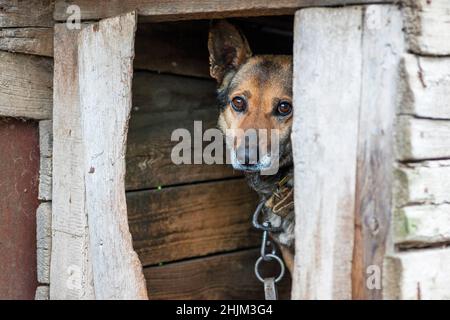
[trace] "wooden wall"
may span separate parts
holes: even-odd
[[[253,268],[258,255],[258,247],[261,234],[252,229],[251,217],[257,202],[256,194],[248,187],[242,175],[226,165],[173,165],[170,156],[172,147],[178,142],[170,142],[172,130],[186,127],[193,135],[193,121],[200,120],[203,124],[203,130],[216,126],[218,115],[215,93],[216,83],[209,77],[207,43],[208,21],[143,24],[138,26],[136,44],[135,72],[133,86],[133,104],[128,137],[126,186],[129,223],[135,249],[143,265],[150,299],[263,299],[263,288],[254,275]],[[292,44],[291,31],[292,17],[282,17],[275,19],[256,19],[245,22],[235,21],[246,33],[254,50],[261,53],[290,53]],[[289,282],[286,278],[281,287],[281,296],[286,299],[289,295]],[[262,40],[265,36],[273,40],[274,45],[271,49]],[[274,35],[277,29],[285,32],[284,36]],[[263,31],[270,26],[271,32]]]

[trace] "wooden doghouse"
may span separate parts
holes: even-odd
[[[262,298],[262,287],[253,276],[253,264],[258,255],[259,235],[250,229],[250,216],[257,201],[240,176],[225,166],[188,165],[175,167],[170,161],[170,133],[174,128],[185,127],[192,131],[192,120],[203,120],[205,130],[216,122],[214,82],[208,78],[206,36],[209,19],[230,18],[243,29],[256,53],[294,53],[294,126],[292,134],[295,166],[296,256],[291,292],[294,299],[419,299],[450,298],[450,249],[450,197],[447,191],[450,178],[450,34],[448,26],[448,0],[354,0],[212,1],[141,1],[35,0],[27,2],[0,1],[0,51],[0,79],[0,116],[39,120],[40,165],[37,262],[39,297],[55,299],[192,298]],[[80,30],[66,24],[78,7],[82,24]],[[290,280],[280,287],[283,297],[289,297]],[[53,102],[48,82],[53,77]],[[53,73],[49,57],[54,56]],[[54,33],[54,52],[50,44]],[[27,97],[13,93],[27,92]]]

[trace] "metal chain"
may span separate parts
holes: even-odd
[[[272,227],[270,221],[266,220],[261,224],[259,222],[259,216],[264,206],[265,202],[266,201],[262,201],[257,207],[253,215],[252,224],[258,230],[264,231],[262,235],[261,250],[260,249],[261,256],[257,260],[255,264],[255,275],[264,285],[265,294],[266,300],[276,300],[277,298],[276,284],[283,278],[285,271],[285,266],[283,260],[278,256],[276,252],[276,248],[272,241],[268,240],[268,236],[269,232],[276,233],[283,231],[281,227]],[[280,266],[280,273],[278,277],[264,278],[260,275],[259,268],[260,264],[264,261],[267,262],[275,260]],[[269,247],[271,249],[268,254],[267,252]]]

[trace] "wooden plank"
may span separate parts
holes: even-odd
[[[416,53],[428,55],[450,55],[450,22],[448,18],[450,10],[450,2],[447,0],[406,0],[405,11],[406,31],[410,49]]]
[[[130,229],[132,234],[134,247],[144,266],[219,252],[228,251],[257,246],[261,236],[259,232],[254,231],[251,224],[251,216],[257,204],[256,194],[248,187],[245,180],[239,179],[219,182],[213,182],[156,190],[127,193],[127,200]]]
[[[450,299],[450,268],[448,268],[450,261],[450,249],[429,249],[425,250],[420,250],[401,253],[386,258],[384,269],[384,299],[390,299],[425,300],[445,300]]]
[[[450,195],[448,191],[450,188],[450,161],[446,160],[440,161],[429,161],[417,163],[410,163],[402,165],[395,171],[394,198],[396,207],[400,207],[417,204],[432,204],[436,205],[446,203],[450,203]]]
[[[392,2],[389,0],[282,0],[277,1],[259,0],[248,1],[232,0],[225,2],[217,0],[212,1],[194,0],[187,2],[183,0],[166,1],[144,0],[113,0],[115,1],[103,0],[93,2],[90,0],[56,0],[54,18],[58,21],[63,21],[67,19],[68,15],[66,11],[69,6],[75,4],[79,6],[81,10],[81,19],[86,20],[99,19],[113,16],[133,10],[138,10],[139,15],[144,16],[145,21],[157,22],[162,21],[206,19],[215,19],[231,17],[249,16],[282,15],[294,14],[296,10],[303,7],[320,6],[330,6],[354,4],[375,3],[381,3]]]
[[[132,240],[128,225],[125,192],[125,159],[128,124],[131,108],[134,47],[134,41],[137,19],[137,13],[133,12],[125,15],[100,21],[98,24],[89,25],[80,32],[78,43],[81,125],[84,155],[82,169],[84,173],[85,193],[85,201],[89,227],[90,253],[92,260],[93,279],[96,299],[147,299],[147,292],[141,264],[132,246]]]
[[[402,161],[413,160],[423,160],[449,158],[450,156],[450,121],[443,120],[418,119],[407,116],[400,116],[398,119],[396,139],[395,148],[396,146],[397,159]]]
[[[216,127],[218,116],[218,110],[216,103],[215,83],[209,80],[197,79],[167,75],[160,75],[147,72],[137,72],[134,77],[133,84],[133,110],[131,115],[127,151],[127,161],[126,186],[127,190],[150,188],[167,185],[210,180],[242,175],[238,172],[234,172],[230,166],[224,165],[177,165],[172,162],[171,157],[172,149],[179,141],[171,141],[172,132],[179,128],[187,128],[191,133],[191,137],[194,138],[194,121],[202,121],[203,130]],[[194,143],[192,143],[192,155],[193,153]]]
[[[440,205],[417,205],[405,207],[396,210],[394,224],[395,222],[395,244],[396,244],[402,247],[420,247],[447,242],[450,242],[450,204],[442,204]]]
[[[150,267],[143,269],[149,288],[149,298],[153,300],[221,300],[240,299],[244,300],[255,299],[264,299],[263,285],[256,278],[254,274],[254,264],[259,255],[259,249],[255,249],[219,255],[170,264],[158,267]],[[283,300],[289,299],[290,283],[289,275],[287,273],[284,279],[278,284],[279,298]],[[277,265],[269,264],[266,269],[267,275],[276,275],[278,271]]]
[[[51,118],[52,110],[52,91],[53,71],[52,60],[47,58],[4,52],[0,52],[0,116],[20,117],[36,119],[47,119]]]
[[[403,37],[401,12],[396,6],[386,5],[365,6],[363,16],[364,22],[362,40],[362,70],[361,97],[359,117],[359,127],[355,211],[355,234],[353,258],[352,283],[353,299],[382,299],[382,287],[370,287],[366,285],[368,274],[367,270],[373,266],[378,266],[381,271],[386,248],[386,244],[391,218],[391,196],[394,158],[393,145],[394,141],[393,130],[397,105],[399,74],[399,66],[402,55],[405,50]]]
[[[0,299],[33,299],[37,285],[36,272],[36,210],[39,204],[37,199],[38,187],[39,152],[38,147],[38,130],[36,122],[25,122],[14,119],[0,119],[0,149],[2,153],[0,164],[0,191],[1,195],[0,202]]]
[[[86,215],[85,200],[82,139],[81,132],[79,97],[77,40],[78,30],[68,30],[65,24],[56,24],[55,29],[55,54],[54,97],[53,130],[54,139],[53,146],[53,183],[52,242],[50,278],[51,285],[50,292],[50,299],[91,299],[95,298],[92,282],[92,273],[89,254],[89,233]]]
[[[408,114],[420,117],[442,119],[450,119],[450,109],[449,105],[450,87],[450,58],[442,57],[423,57],[407,54],[404,58],[402,65],[402,84],[400,110],[401,113]]]
[[[52,160],[53,128],[51,120],[44,120],[39,122],[39,140],[40,158],[39,181],[39,194],[38,198],[41,200],[48,201],[52,199]]]
[[[54,8],[54,0],[28,0],[24,1],[10,0],[0,0],[0,28],[9,27],[7,28],[16,27],[48,27],[53,26],[53,20],[52,16]]]
[[[36,223],[37,225],[36,232],[37,263],[37,279],[40,284],[49,284],[50,278],[50,269],[51,247],[52,238],[51,233],[51,219],[52,211],[51,202],[45,202],[40,204],[37,210],[36,215]]]
[[[7,28],[5,29],[0,29],[0,50],[12,52],[31,54],[35,55],[51,57],[53,56],[53,28]]]
[[[292,132],[295,175],[296,220],[301,222],[296,225],[296,255],[292,294],[294,299],[350,299],[352,294],[351,285],[351,278],[354,226],[356,167],[361,76],[362,44],[362,7],[349,7],[347,8],[316,8],[300,10],[296,15],[294,42],[294,73],[302,76],[294,77],[294,105],[301,106],[301,112],[294,113],[293,134]],[[341,77],[336,81],[337,74]]]

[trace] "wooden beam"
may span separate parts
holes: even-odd
[[[254,249],[224,254],[203,258],[199,258],[156,267],[148,267],[143,270],[148,284],[149,290],[148,294],[150,299],[157,300],[226,300],[235,299],[242,300],[255,299],[263,300],[264,296],[263,284],[256,279],[253,266],[260,253],[258,249]],[[278,285],[279,297],[282,301],[289,299],[290,289],[290,280],[287,273],[283,279]],[[263,271],[268,275],[276,275],[279,269],[276,264],[269,263]]]
[[[12,52],[23,53],[44,56],[53,57],[53,28],[8,28],[4,29],[0,29],[0,50]]]
[[[390,299],[425,300],[446,300],[450,299],[450,268],[448,267],[450,263],[450,249],[436,249],[418,250],[395,254],[386,258],[384,272],[384,299]]]
[[[134,44],[137,17],[135,12],[104,20],[96,24],[91,24],[82,30],[78,38],[79,83],[82,139],[84,155],[82,169],[84,175],[86,212],[88,217],[90,248],[95,294],[97,299],[147,299],[147,292],[141,264],[133,249],[131,236],[128,225],[125,191],[125,159],[128,124],[131,109]]]
[[[0,28],[29,27],[48,27],[53,26],[53,20],[52,16],[54,8],[54,0],[28,0],[24,1],[10,0],[0,0]]]
[[[92,268],[89,252],[89,232],[86,214],[83,163],[83,155],[80,114],[79,95],[77,30],[72,31],[66,28],[65,24],[56,24],[55,29],[55,67],[54,80],[53,147],[52,242],[50,277],[50,299],[95,299],[92,276]]]
[[[450,55],[450,29],[448,15],[449,17],[450,4],[449,0],[406,0],[405,10],[406,32],[410,49],[415,53],[427,55]]]
[[[353,4],[382,3],[391,2],[391,0],[289,0],[272,1],[264,0],[247,1],[233,0],[224,2],[219,0],[210,1],[198,0],[189,1],[179,0],[169,1],[147,0],[102,0],[94,2],[90,0],[56,0],[54,18],[58,21],[62,21],[66,20],[68,16],[67,9],[70,5],[78,5],[81,10],[81,16],[82,20],[88,20],[99,19],[113,16],[133,10],[137,10],[140,16],[146,21],[163,21],[184,20],[207,19],[215,19],[231,17],[236,17],[274,15],[293,15],[299,8],[315,6],[333,6]]]
[[[35,119],[51,119],[53,102],[52,96],[53,76],[53,64],[51,59],[40,57],[4,52],[0,52],[0,116],[21,117]]]
[[[440,119],[450,119],[450,109],[449,105],[450,87],[450,57],[422,57],[408,54],[403,58],[402,69],[402,84],[400,110],[401,114],[407,114],[420,117]]]
[[[386,5],[372,5],[363,8],[362,60],[361,99],[360,105],[355,208],[355,238],[353,259],[352,282],[353,299],[382,299],[382,287],[367,286],[367,279],[373,266],[377,266],[381,271],[385,252],[393,249],[386,248],[386,242],[390,228],[391,215],[394,156],[394,127],[397,105],[399,75],[399,65],[405,49],[403,31],[402,14],[396,6]]]
[[[292,137],[293,143],[295,178],[296,221],[302,222],[296,224],[296,250],[292,297],[296,299],[348,299],[352,297],[351,280],[354,225],[356,169],[361,77],[362,43],[362,6],[335,9],[317,8],[300,10],[296,15],[294,33],[294,105],[300,106],[301,112],[295,112]]]

